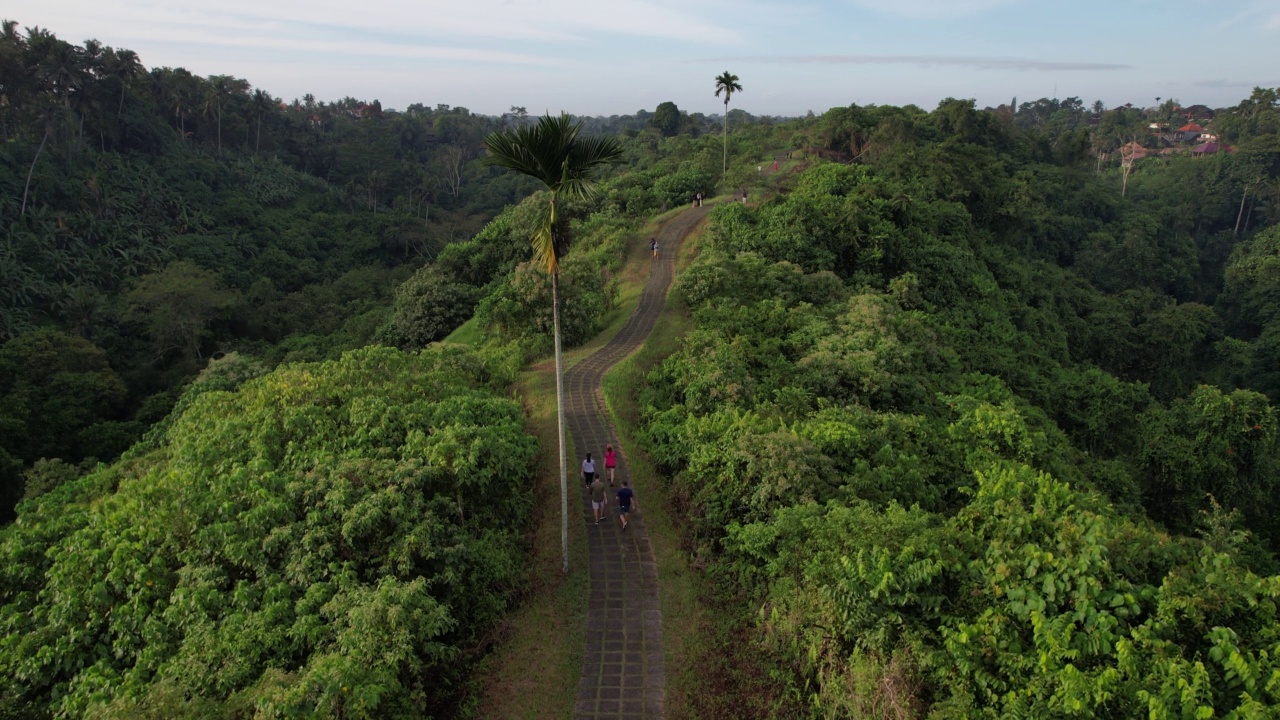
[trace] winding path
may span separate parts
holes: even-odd
[[[587,635],[583,669],[575,706],[574,718],[662,718],[664,714],[664,675],[660,594],[655,563],[642,512],[634,515],[627,530],[620,530],[614,498],[610,497],[608,519],[595,526],[588,496],[579,484],[583,517],[588,529],[590,589]],[[661,257],[655,262],[637,308],[616,337],[565,373],[566,421],[579,455],[590,451],[601,469],[605,444],[612,443],[618,452],[617,483],[630,478],[626,450],[621,444],[603,406],[602,379],[606,371],[638,349],[647,338],[663,308],[672,277],[673,259],[682,240],[708,212],[709,207],[690,209],[670,220],[658,236]],[[637,491],[637,505],[642,508],[648,500]],[[570,464],[576,469],[580,457]]]

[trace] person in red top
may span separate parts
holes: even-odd
[[[617,465],[617,458],[613,446],[607,443],[605,451],[604,458],[609,485],[613,487],[614,483],[615,472]]]

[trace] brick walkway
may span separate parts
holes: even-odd
[[[582,487],[578,470],[582,457],[570,460],[570,477],[578,478],[584,522],[588,525],[590,592],[586,649],[575,709],[575,718],[662,718],[664,713],[664,680],[661,611],[656,568],[643,517],[646,500],[642,487],[635,494],[640,511],[633,514],[627,531],[620,530],[615,501],[610,490],[608,518],[595,526],[588,493]],[[669,222],[659,236],[660,257],[654,265],[638,306],[621,331],[605,346],[567,371],[565,379],[566,422],[579,455],[591,452],[598,469],[603,470],[604,445],[612,443],[618,452],[617,485],[630,478],[625,452],[604,410],[601,380],[609,369],[636,350],[645,341],[663,307],[672,276],[672,260],[682,239],[708,212],[708,207],[686,211]]]

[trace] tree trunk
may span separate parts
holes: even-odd
[[[723,165],[722,174],[727,174],[727,114],[728,98],[726,97],[725,105],[724,128],[724,140]]]
[[[24,188],[23,198],[20,213],[21,218],[25,213],[25,208],[27,200],[30,182],[33,174],[34,168],[49,136],[49,130],[46,129],[39,147],[34,157],[27,176]],[[558,346],[558,323],[557,325],[557,348]]]
[[[1235,227],[1233,232],[1233,236],[1238,236],[1247,196],[1247,186],[1246,184],[1242,197],[1241,203],[1238,212]]]
[[[558,428],[559,442],[559,459],[562,523],[561,533],[562,537],[562,570],[566,575],[569,571],[567,463],[566,449],[563,380],[563,362],[561,348],[560,317],[558,287],[558,270],[552,272],[553,306],[553,332],[554,338]]]

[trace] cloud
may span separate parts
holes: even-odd
[[[1272,87],[1280,87],[1280,79],[1270,81],[1256,82],[1231,81],[1223,79],[1206,79],[1189,82],[1189,85],[1195,87],[1218,88],[1246,88],[1251,89],[1257,87],[1269,88]]]
[[[977,15],[999,7],[1013,4],[1019,0],[851,0],[854,4],[879,13],[902,16],[914,19],[947,19]]]
[[[1021,58],[908,55],[808,55],[797,56],[722,57],[687,61],[701,63],[708,62],[750,62],[808,64],[905,65],[924,67],[954,67],[978,70],[1048,71],[1107,71],[1129,69],[1131,65],[1108,63],[1041,61]]]
[[[18,7],[5,10],[8,17],[37,19],[42,26],[55,23],[60,36],[68,27],[92,25],[93,32],[105,37],[126,36],[139,25],[166,28],[194,28],[214,33],[242,28],[271,29],[280,35],[294,37],[315,32],[390,32],[421,39],[433,39],[451,44],[479,40],[522,41],[552,43],[589,41],[611,36],[693,41],[731,45],[743,41],[738,32],[717,22],[705,20],[675,0],[510,0],[312,0],[229,0],[202,6],[175,3],[80,0],[12,0]]]

